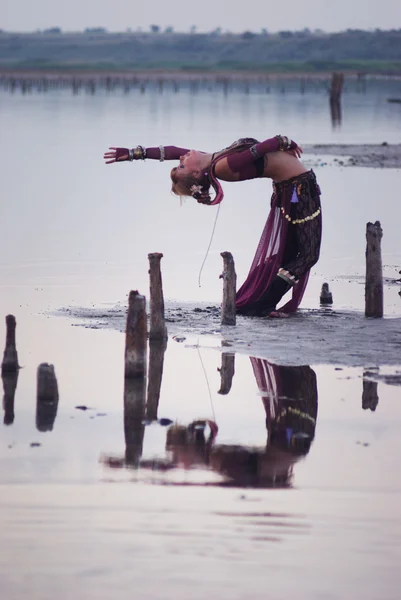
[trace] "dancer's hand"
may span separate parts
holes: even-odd
[[[291,149],[287,150],[286,151],[296,158],[300,159],[303,152],[303,150],[301,147],[297,146],[296,147]]]
[[[110,147],[108,152],[105,152],[104,157],[106,164],[110,164],[116,162],[126,161],[129,160],[129,148],[114,147]]]

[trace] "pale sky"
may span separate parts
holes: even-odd
[[[87,27],[101,26],[111,31],[125,31],[129,28],[135,30],[139,27],[147,31],[152,23],[164,28],[171,25],[176,31],[188,32],[191,26],[196,26],[198,31],[211,31],[219,26],[223,31],[242,32],[246,30],[259,32],[263,27],[272,32],[281,30],[320,29],[327,31],[340,31],[348,28],[357,29],[401,29],[401,0],[199,0],[190,2],[189,0],[0,0],[0,29],[8,31],[32,31],[56,26],[61,27],[63,31],[81,31]]]

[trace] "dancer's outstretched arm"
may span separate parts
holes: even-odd
[[[104,157],[107,165],[115,162],[150,159],[158,160],[162,162],[165,160],[179,160],[181,156],[182,156],[189,152],[189,149],[172,146],[162,146],[146,148],[142,146],[138,146],[132,149],[120,147],[110,147],[109,151],[105,152]]]

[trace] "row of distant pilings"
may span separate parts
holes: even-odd
[[[149,253],[150,298],[149,333],[146,306],[146,297],[137,291],[131,291],[129,296],[126,326],[125,361],[125,378],[143,377],[146,372],[147,340],[163,343],[167,340],[167,329],[165,324],[164,303],[161,269],[161,253]],[[383,281],[381,251],[382,228],[379,221],[366,224],[366,269],[365,292],[365,317],[383,317]],[[236,326],[236,276],[234,260],[231,252],[222,252],[223,264],[223,271],[220,277],[223,281],[223,295],[221,311],[221,324],[227,326]],[[16,372],[19,368],[15,337],[16,321],[14,315],[7,315],[6,320],[6,345],[1,367],[2,373]],[[38,395],[55,397],[58,395],[53,366],[45,363],[38,368]],[[321,304],[333,304],[333,299],[327,283],[323,283],[320,299]]]
[[[44,92],[55,90],[71,90],[73,94],[85,93],[92,94],[103,91],[110,92],[121,90],[126,94],[136,91],[143,94],[149,91],[155,91],[159,93],[166,91],[178,92],[184,90],[194,94],[205,91],[220,91],[226,94],[233,92],[240,92],[249,94],[255,91],[268,94],[274,89],[282,94],[298,89],[301,94],[318,91],[323,89],[329,93],[331,98],[338,97],[342,90],[344,78],[343,74],[336,73],[311,76],[305,75],[282,76],[251,74],[244,76],[237,74],[224,75],[212,74],[181,73],[173,75],[169,73],[124,73],[112,75],[105,75],[94,73],[66,74],[32,72],[26,73],[4,73],[0,75],[0,88],[12,93],[18,91],[23,93]],[[356,78],[358,91],[366,93],[366,78],[364,74],[358,74]]]

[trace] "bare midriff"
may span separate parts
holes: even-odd
[[[300,160],[287,152],[278,151],[276,152],[269,152],[265,157],[265,164],[262,177],[266,177],[271,179],[276,182],[286,180],[297,176],[307,171],[307,170]],[[239,172],[233,172],[229,166],[227,157],[223,157],[215,163],[214,172],[217,178],[223,181],[233,182],[241,180],[241,176]]]

